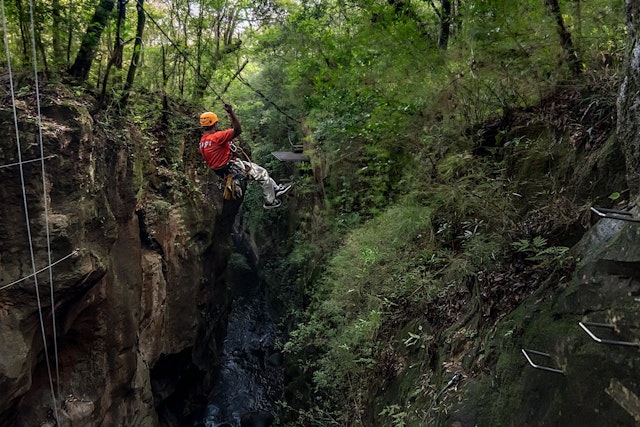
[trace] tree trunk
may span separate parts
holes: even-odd
[[[146,15],[144,11],[143,4],[144,0],[138,0],[136,4],[137,14],[137,18],[136,36],[134,44],[134,49],[130,65],[128,70],[127,77],[120,102],[120,107],[125,108],[135,77],[136,71],[140,61],[142,46],[142,40],[144,28],[145,27]]]
[[[115,4],[115,0],[100,0],[99,4],[97,5],[93,16],[88,26],[84,36],[79,50],[74,63],[69,71],[70,75],[82,81],[86,80],[97,51],[102,33],[107,23]]]
[[[169,77],[167,71],[167,62],[166,53],[164,45],[163,45],[161,50],[162,56],[161,55],[162,61],[162,85],[161,89],[162,93],[162,113],[161,122],[166,129],[168,127],[169,119],[169,109],[167,93],[167,89],[166,89]]]
[[[122,69],[123,63],[123,51],[124,41],[122,35],[122,28],[125,21],[126,15],[126,6],[129,0],[118,0],[118,16],[116,30],[116,39],[114,45],[113,61],[117,69]]]
[[[52,27],[53,25],[52,34],[53,60],[53,69],[54,67],[58,72],[64,62],[64,52],[63,41],[64,37],[63,20],[61,14],[61,9],[60,0],[52,0],[51,4],[52,20]]]
[[[545,0],[545,3],[557,25],[557,30],[566,61],[573,76],[575,77],[581,75],[581,70],[580,61],[576,50],[572,40],[571,33],[566,28],[558,0]]]
[[[575,22],[576,22],[575,26],[576,30],[574,33],[576,33],[579,41],[582,37],[582,4],[582,0],[573,0],[574,4],[575,12]]]
[[[23,59],[25,63],[30,63],[29,47],[30,37],[27,35],[29,34],[28,27],[29,18],[28,18],[21,0],[16,0],[16,5],[18,13],[19,19],[19,27],[21,35],[22,45],[22,49]]]
[[[43,66],[43,70],[45,75],[50,77],[50,73],[49,71],[46,53],[42,40],[41,35],[41,31],[39,27],[35,27],[35,22],[34,25],[34,35],[35,39],[34,41],[37,48],[40,53]],[[37,57],[33,59],[37,62]]]
[[[640,0],[626,0],[626,8],[628,35],[628,40],[625,61],[623,81],[620,87],[617,102],[618,117],[617,122],[617,130],[618,140],[622,143],[626,161],[626,176],[632,200],[638,199],[640,187],[640,99],[639,94],[640,90],[640,24],[633,19],[640,16]]]
[[[101,95],[100,96],[100,102],[102,103],[106,97],[106,92],[111,68],[115,65],[118,70],[122,70],[124,40],[122,38],[122,26],[125,20],[126,14],[126,8],[127,0],[118,0],[118,16],[116,28],[116,33],[113,51],[106,66],[105,74],[103,79]],[[118,79],[118,83],[122,82]]]
[[[446,50],[448,46],[448,41],[450,36],[452,17],[452,4],[450,0],[442,0],[442,6],[440,18],[440,35],[438,41],[438,45],[441,49]]]
[[[206,82],[202,81],[201,73],[204,48],[203,44],[204,8],[204,4],[201,0],[199,4],[200,8],[199,13],[198,22],[196,30],[196,67],[195,71],[196,75],[194,77],[195,81],[194,90],[194,99],[200,99],[204,96],[205,86]]]
[[[73,1],[74,0],[70,0],[68,13],[67,17],[68,31],[67,35],[66,56],[66,63],[68,67],[71,61],[71,50],[72,42],[73,38],[74,28],[72,20],[72,16],[74,16],[75,12],[75,5]]]

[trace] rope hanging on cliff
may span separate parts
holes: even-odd
[[[60,259],[37,271],[12,282],[1,287],[0,286],[0,290],[3,290],[32,277],[45,271],[58,264],[75,255],[79,252],[78,248],[71,253]]]
[[[29,242],[30,255],[37,301],[41,333],[42,334],[43,346],[49,379],[50,390],[53,403],[53,411],[55,419],[58,425],[60,424],[58,414],[56,397],[53,385],[53,381],[46,340],[42,306],[38,285],[36,272],[35,257],[29,217],[22,157],[18,122],[12,71],[11,67],[9,46],[7,34],[7,27],[4,0],[0,0],[0,5],[2,20],[4,41],[6,53],[13,112],[14,123],[19,164],[20,177],[21,181],[27,235]],[[30,1],[31,13],[31,21],[32,43],[35,43],[34,32],[33,7],[32,1]],[[36,62],[35,53],[35,45],[33,45],[34,61],[34,67]],[[37,87],[37,66],[36,68],[36,89]],[[52,306],[52,312],[55,307]],[[38,110],[38,118],[40,114]]]
[[[19,162],[9,163],[11,164],[0,165],[0,169],[16,166],[20,164],[25,164],[45,160],[56,157],[55,155],[50,155],[48,156],[43,158],[41,157],[29,160],[25,160],[20,163]]]
[[[35,39],[34,1],[29,0],[30,12],[30,25],[33,62],[34,68],[37,117],[38,137],[40,151],[42,184],[43,192],[43,201],[47,249],[47,265],[52,266],[50,230],[49,224],[47,188],[45,170],[45,162],[41,114],[38,71]],[[53,339],[55,370],[57,390],[57,396],[60,397],[60,387],[59,364],[57,340],[57,332],[52,268],[48,267],[49,277],[50,297]],[[57,419],[57,410],[56,412],[56,421]]]

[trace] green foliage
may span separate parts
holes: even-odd
[[[612,201],[616,201],[620,199],[621,197],[621,193],[619,192],[613,192],[615,193],[611,193],[608,198]]]
[[[489,187],[469,186],[473,180],[469,179],[462,185],[450,187],[452,199],[447,199],[442,192],[443,187],[434,188],[428,205],[419,205],[413,197],[405,199],[349,233],[342,245],[328,261],[325,272],[313,290],[313,305],[307,310],[305,318],[291,333],[284,349],[311,375],[314,393],[323,396],[322,403],[316,402],[306,416],[317,417],[329,413],[335,419],[352,419],[360,403],[360,391],[371,388],[372,375],[382,343],[377,341],[383,325],[393,319],[401,319],[409,313],[418,313],[449,284],[464,282],[477,271],[498,263],[503,250],[504,236],[487,232],[488,225],[494,226],[505,219],[495,217],[498,210],[506,211],[504,205],[493,206],[492,210],[482,211],[491,204],[477,194],[472,196],[464,191],[488,191]],[[415,331],[409,330],[397,344],[409,349],[426,347],[421,326]],[[400,426],[408,415],[389,406],[378,415]],[[448,218],[441,226],[442,231],[434,229],[434,218]],[[460,177],[473,171],[467,158],[467,167],[460,169]],[[456,250],[447,249],[449,237],[451,244]]]
[[[571,173],[573,151],[555,139],[553,126],[541,120],[531,132],[502,128],[491,138],[484,128],[522,108],[529,108],[567,77],[555,23],[540,0],[519,2],[496,0],[458,2],[447,50],[437,47],[441,21],[431,3],[339,1],[260,2],[204,0],[196,4],[174,0],[161,7],[147,4],[148,20],[139,72],[127,112],[118,110],[107,98],[97,119],[118,133],[114,118],[125,115],[143,131],[163,135],[146,141],[160,162],[154,165],[139,146],[134,170],[136,186],[142,199],[148,167],[167,167],[167,181],[186,171],[184,141],[196,130],[199,109],[218,111],[223,125],[228,125],[219,97],[235,105],[244,129],[241,144],[277,181],[296,174],[269,154],[303,142],[313,161],[297,180],[297,211],[263,211],[260,187],[250,182],[241,211],[256,241],[268,242],[264,251],[277,253],[278,260],[268,260],[263,270],[271,281],[282,322],[293,328],[285,348],[309,382],[309,393],[284,406],[296,414],[298,425],[363,425],[362,416],[377,364],[382,341],[409,353],[421,350],[423,331],[415,328],[388,343],[399,324],[412,322],[443,290],[466,283],[479,272],[499,268],[504,253],[511,248],[533,263],[562,262],[569,248],[549,245],[543,237],[518,240],[520,213],[534,203],[544,203],[561,192]],[[585,71],[595,75],[616,72],[603,66],[603,58],[620,63],[625,40],[623,2],[581,1],[560,3]],[[28,37],[21,37],[28,17],[14,3],[7,3],[9,48],[15,66],[30,66]],[[69,32],[71,62],[93,11],[94,4],[61,2]],[[103,35],[88,83],[99,87],[115,44],[115,21],[112,16]],[[41,2],[36,27],[41,43],[40,62],[53,53],[54,13]],[[400,397],[375,409],[383,425],[401,426],[409,422],[409,410]],[[195,98],[199,105],[189,105],[193,117],[177,114],[167,99]],[[135,32],[135,4],[130,2],[121,35],[127,41]],[[114,70],[107,82],[107,94],[118,93],[126,70]],[[151,214],[166,215],[172,206],[157,199],[148,208]],[[133,43],[124,43],[123,62],[133,54]],[[20,82],[18,97],[30,95],[30,85]],[[250,61],[239,77],[234,74],[247,57]],[[231,265],[244,269],[243,260],[231,257]],[[611,201],[619,201],[621,195],[609,192]],[[477,148],[487,144],[488,155]],[[69,63],[56,65],[61,72]]]
[[[418,333],[414,333],[410,331],[407,332],[408,336],[403,342],[403,344],[407,347],[415,346],[416,345],[420,345],[421,348],[425,348],[425,346],[423,336],[423,329],[422,325],[419,325],[418,329]]]
[[[458,178],[468,174],[468,166],[473,163],[473,158],[467,153],[454,153],[443,159],[438,165],[437,170],[440,176],[445,180],[450,180]]]
[[[402,411],[401,407],[397,404],[393,404],[386,407],[378,414],[381,416],[386,416],[390,421],[390,426],[397,427],[403,427],[407,425],[404,420],[407,415],[406,411]]]
[[[431,283],[420,265],[420,260],[431,256],[428,239],[430,223],[429,210],[421,206],[405,204],[388,210],[352,233],[343,246],[328,262],[327,272],[315,291],[313,309],[308,311],[309,317],[294,330],[284,349],[313,371],[314,390],[321,395],[326,396],[326,401],[320,405],[317,411],[334,413],[337,418],[348,416],[348,412],[336,412],[346,398],[356,405],[358,390],[367,386],[367,374],[374,365],[375,338],[391,301],[406,298],[418,289],[428,287]],[[425,247],[420,252],[413,252],[417,245]]]
[[[161,199],[156,199],[158,200],[153,200],[149,207],[150,212],[152,212],[156,217],[161,218],[166,217],[170,212],[172,208],[173,208],[171,204]]]
[[[559,246],[555,246],[547,247],[547,240],[541,236],[537,236],[532,239],[522,239],[512,244],[516,251],[525,254],[527,260],[535,262],[543,262],[551,260],[557,260],[560,262],[563,256],[569,251],[569,247]]]
[[[237,270],[249,271],[251,268],[249,265],[245,256],[241,254],[236,252],[232,252],[228,262],[229,268]]]

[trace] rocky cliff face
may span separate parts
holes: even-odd
[[[58,96],[53,90],[42,94],[42,149],[45,157],[43,178],[41,161],[10,165],[19,161],[11,99],[5,93],[1,109],[0,166],[0,350],[0,426],[52,425],[57,415],[61,426],[147,426],[185,422],[172,415],[177,408],[188,419],[196,409],[185,406],[183,396],[203,391],[210,385],[210,373],[217,362],[226,312],[226,292],[221,272],[227,259],[227,231],[238,206],[226,206],[223,213],[221,200],[208,200],[201,191],[208,178],[187,140],[165,136],[158,140],[105,116],[93,117],[89,112],[92,102]],[[23,163],[42,157],[35,99],[32,93],[17,98],[18,135]],[[172,168],[165,166],[154,156],[170,146],[177,155]],[[194,391],[193,377],[203,389]],[[216,227],[214,218],[228,227]]]
[[[446,416],[442,415],[438,425],[456,425],[460,427],[480,425],[555,426],[637,426],[640,413],[637,405],[640,361],[637,356],[639,329],[637,323],[639,313],[637,297],[640,293],[640,256],[637,243],[640,232],[638,223],[601,218],[572,250],[579,260],[573,276],[564,283],[551,282],[502,320],[494,332],[483,344],[486,359],[495,360],[495,364],[485,376],[467,382],[456,391],[450,391],[449,399],[458,401],[456,410]],[[534,363],[544,368],[535,370],[525,359],[522,349],[526,350]],[[599,339],[612,341],[600,343],[590,337],[579,321]]]

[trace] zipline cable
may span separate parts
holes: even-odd
[[[43,199],[45,224],[48,260],[47,265],[51,266],[52,262],[51,251],[50,229],[49,224],[47,188],[45,172],[44,151],[39,86],[36,45],[35,43],[34,14],[34,7],[33,0],[29,0],[30,10],[30,27],[32,43],[32,51],[34,70],[38,133],[40,150]],[[50,298],[53,340],[57,395],[60,399],[60,385],[59,364],[57,340],[57,331],[55,309],[54,289],[52,268],[48,267],[49,275]],[[58,420],[56,412],[56,422]],[[53,384],[51,386],[53,390]]]
[[[174,42],[164,30],[143,6],[143,4],[138,0],[136,0],[137,5],[150,20],[160,31],[173,47],[175,48],[194,71],[199,79],[205,83],[205,89],[209,89],[209,82],[203,78],[203,76],[199,73],[197,69],[191,62],[185,52],[181,50],[179,46]],[[227,104],[218,93],[211,87],[211,90],[217,99],[221,101],[223,104]]]
[[[267,102],[274,106],[275,109],[286,117],[298,123],[302,121],[291,116],[283,110],[260,91],[257,89],[253,88],[251,84],[245,80],[242,76],[238,75],[238,80],[248,87]]]
[[[301,124],[301,120],[292,117],[260,91],[251,86],[240,74],[246,65],[247,61],[243,64],[230,80],[220,95],[212,87],[211,90],[216,98],[224,104],[226,104],[222,97],[225,92],[232,81],[237,78],[241,82],[250,89],[270,104],[274,106],[278,112],[295,121]],[[205,83],[205,89],[209,89],[209,82],[205,79],[203,77],[189,59],[186,53],[180,49],[178,45],[170,38],[164,30],[150,14],[146,10],[138,0],[137,4],[150,20],[159,30],[169,42],[178,52],[191,67],[199,79]]]
[[[188,57],[166,33],[163,29],[155,20],[146,10],[140,2],[141,1],[137,0],[137,4],[150,20],[160,31],[167,39],[171,45],[173,45],[191,67],[200,80],[205,81],[205,89],[209,88],[209,82],[204,79],[197,69],[191,62]],[[240,79],[240,74],[243,69],[247,65],[248,61],[245,61],[231,79],[225,87],[222,93],[223,94],[219,94],[213,89],[211,89],[216,98],[224,104],[227,104],[222,97],[228,88],[230,84],[236,77]],[[251,164],[251,160],[244,150],[240,149]]]
[[[20,176],[21,182],[27,234],[29,241],[29,245],[32,269],[34,273],[35,288],[37,300],[41,333],[42,333],[43,347],[47,366],[51,395],[53,403],[53,411],[56,422],[60,426],[58,415],[56,399],[48,354],[40,294],[37,283],[34,249],[32,240],[28,208],[24,178],[20,140],[14,87],[10,59],[9,42],[8,44],[6,17],[4,4],[4,0],[0,0],[0,7],[2,16],[3,34],[6,53],[13,112],[14,123],[19,164]]]

